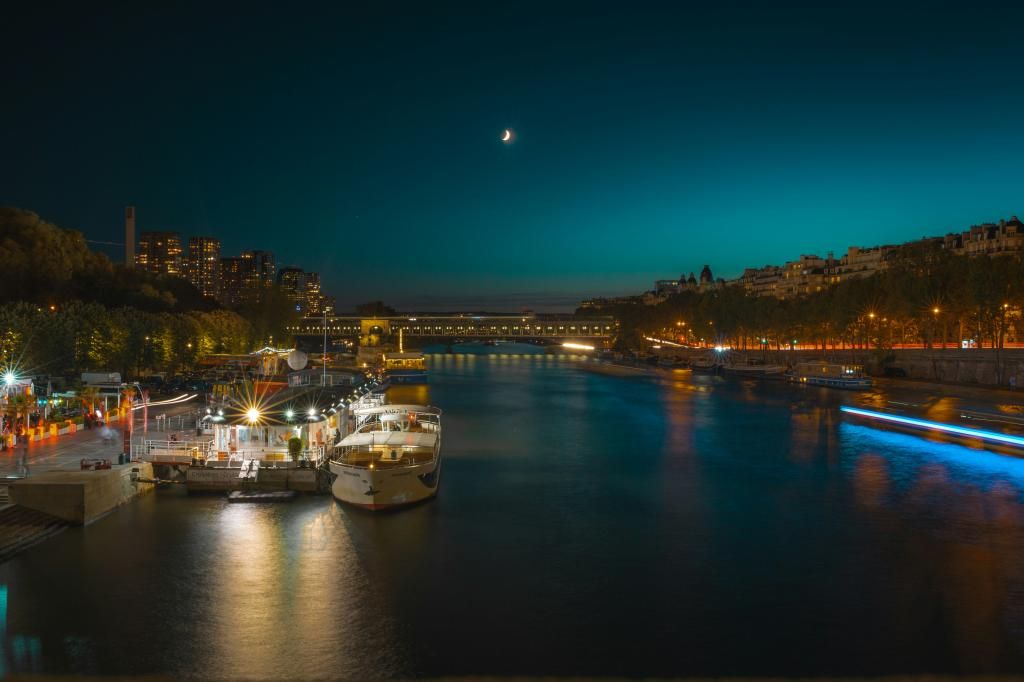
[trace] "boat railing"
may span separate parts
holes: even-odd
[[[316,445],[303,450],[297,460],[290,455],[286,448],[259,447],[255,448],[237,448],[224,451],[211,451],[208,459],[224,463],[229,467],[247,460],[256,460],[274,463],[292,463],[304,461],[308,461],[314,466],[322,465],[326,457],[325,447],[321,445]]]
[[[305,459],[309,460],[315,467],[320,467],[326,461],[326,447],[321,445],[322,446],[315,446],[304,451]]]
[[[190,463],[193,459],[204,458],[208,457],[213,445],[214,440],[143,440],[142,448],[138,450],[132,449],[136,460],[160,463]]]
[[[410,467],[422,465],[436,458],[437,454],[436,449],[422,446],[406,446],[396,447],[386,454],[381,450],[381,446],[377,444],[366,444],[357,446],[349,446],[348,451],[337,452],[331,457],[331,461],[341,465],[359,468],[367,468],[370,464],[383,465],[392,468]],[[395,453],[394,457],[389,455]]]
[[[440,430],[440,425],[434,422],[424,421],[409,423],[409,428],[401,429],[383,428],[385,424],[390,424],[386,422],[373,421],[364,423],[356,428],[352,433],[395,433],[400,432],[407,433],[426,432],[435,433]]]

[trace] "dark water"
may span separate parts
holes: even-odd
[[[3,672],[164,673],[210,677],[375,677],[462,675],[835,675],[940,672],[1024,672],[1024,461],[845,423],[836,407],[851,394],[681,374],[677,380],[625,379],[586,372],[552,358],[434,356],[429,399],[445,410],[445,466],[439,499],[394,515],[373,515],[341,507],[328,497],[310,497],[279,506],[229,505],[220,497],[187,497],[179,490],[159,491],[83,529],[70,530],[0,567],[4,588]]]

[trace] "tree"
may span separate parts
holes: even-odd
[[[293,302],[284,290],[277,285],[261,290],[256,298],[243,304],[239,309],[239,313],[250,325],[248,337],[250,351],[274,343],[282,344],[288,337],[287,328],[297,321],[298,315]]]
[[[79,393],[79,398],[84,409],[91,413],[95,411],[95,404],[99,398],[100,393],[99,389],[93,386],[85,386]]]

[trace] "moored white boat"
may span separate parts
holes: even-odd
[[[689,362],[689,366],[693,371],[711,373],[717,372],[722,366],[720,361],[716,355],[707,352],[707,354],[699,355],[690,358]]]
[[[384,354],[382,358],[384,375],[391,384],[418,384],[427,383],[428,379],[424,354],[417,352],[393,352]]]
[[[415,405],[380,405],[354,409],[353,414],[357,425],[354,431],[335,445],[329,464],[330,471],[335,477],[332,483],[332,493],[337,500],[372,510],[382,510],[415,503],[435,496],[439,487],[441,470],[441,411],[434,407]]]
[[[782,365],[768,364],[759,359],[753,358],[746,359],[736,359],[724,365],[723,372],[727,374],[757,378],[781,378],[785,372],[786,368]]]
[[[873,384],[872,380],[863,373],[863,368],[859,365],[835,363],[820,361],[809,361],[796,364],[789,374],[789,380],[795,383],[846,389],[861,390],[871,388]]]

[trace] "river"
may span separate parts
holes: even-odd
[[[430,388],[407,388],[403,399],[428,399],[445,411],[443,483],[437,500],[397,513],[373,515],[316,495],[277,505],[227,504],[222,496],[187,496],[182,489],[159,490],[84,528],[70,529],[0,566],[0,673],[163,674],[231,678],[337,677],[353,679],[459,675],[782,676],[1024,672],[1024,460],[846,422],[837,409],[853,393],[677,373],[660,377],[623,378],[586,371],[569,359],[494,355],[432,355]],[[924,397],[950,410],[950,398]]]

